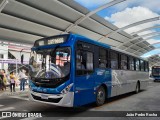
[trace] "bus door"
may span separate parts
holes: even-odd
[[[76,68],[75,85],[75,105],[81,105],[89,103],[95,100],[94,89],[94,76],[95,76],[94,72],[93,57],[94,57],[93,52],[81,49],[78,49],[76,52]]]

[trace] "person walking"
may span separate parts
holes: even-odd
[[[3,69],[1,70],[3,77],[3,88],[6,90],[7,79],[5,70]]]
[[[16,79],[14,72],[11,72],[10,75],[10,88],[11,92],[14,91],[15,93],[15,89]]]
[[[20,91],[24,90],[23,91],[25,90],[25,85],[27,78],[26,73],[25,75],[26,71],[23,69],[22,69],[19,74],[20,86]]]
[[[2,79],[3,77],[0,72],[0,91],[3,90],[3,84],[2,86],[3,79]],[[0,69],[0,71],[1,71],[1,70]]]
[[[2,70],[0,70],[0,90],[2,90],[3,92],[4,88],[4,84],[3,80],[4,76],[2,72]]]

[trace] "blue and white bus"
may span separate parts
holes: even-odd
[[[154,80],[155,81],[160,81],[160,66],[152,66],[152,71],[151,76]]]
[[[74,34],[64,34],[66,35],[61,35],[45,38],[35,41],[34,47],[31,50],[31,57],[29,62],[30,66],[30,73],[31,79],[29,83],[30,91],[30,99],[34,101],[61,106],[71,107],[80,106],[90,103],[94,102],[98,105],[103,105],[107,97],[108,98],[122,94],[134,91],[138,93],[141,89],[145,89],[147,85],[149,79],[148,66],[148,62],[142,59],[132,55],[116,50],[112,48],[108,45],[100,43],[82,36]]]

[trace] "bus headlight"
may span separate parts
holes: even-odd
[[[64,88],[61,92],[61,94],[65,94],[69,92],[69,91],[73,85],[73,83]]]

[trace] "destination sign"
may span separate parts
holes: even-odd
[[[67,40],[68,36],[69,35],[65,35],[61,36],[55,36],[41,39],[36,41],[34,45],[35,47],[47,45],[58,44],[63,43]]]
[[[57,38],[48,40],[48,44],[56,44],[63,43],[65,41],[64,38],[65,37],[59,37],[61,38]]]

